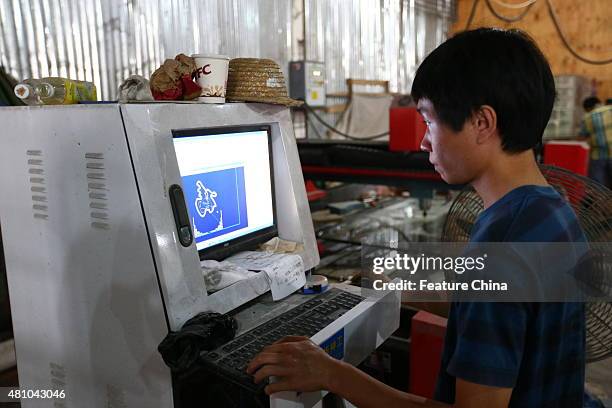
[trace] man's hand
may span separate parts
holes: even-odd
[[[327,390],[349,401],[354,405],[364,408],[376,408],[380,407],[391,408],[426,408],[451,407],[449,405],[397,390],[376,380],[354,367],[328,356],[321,348],[305,337],[288,336],[265,348],[252,360],[247,368],[248,374],[253,374],[257,383],[270,376],[274,376],[279,380],[267,386],[264,391],[269,395],[281,391],[294,391],[303,392]],[[480,385],[457,379],[456,386],[456,399],[454,407],[461,408],[502,408],[507,407],[512,392],[512,388],[502,388]]]
[[[269,376],[276,376],[277,382],[272,383],[265,388],[265,392],[269,395],[276,392],[292,390],[304,392],[321,390],[329,388],[334,368],[341,363],[328,355],[321,348],[306,337],[296,336],[288,336],[265,348],[251,361],[247,368],[247,373],[254,374],[254,379],[257,384]]]

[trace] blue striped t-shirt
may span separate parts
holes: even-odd
[[[436,399],[448,403],[454,403],[456,378],[483,385],[513,388],[509,407],[582,407],[584,394],[585,324],[584,305],[580,303],[514,303],[456,302],[451,305],[441,366],[436,391]],[[481,213],[471,232],[471,242],[585,242],[586,238],[572,209],[552,187],[527,185],[514,189]]]

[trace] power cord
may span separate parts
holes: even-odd
[[[464,30],[468,30],[473,20],[477,6],[479,0],[474,0],[472,6],[470,13],[466,22],[466,24]]]
[[[309,112],[324,126],[331,131],[342,136],[346,137],[347,139],[359,141],[375,140],[383,137],[389,135],[389,132],[385,132],[380,134],[369,136],[359,137],[345,133],[340,131],[320,117],[310,105],[304,103],[304,105]]]
[[[594,65],[604,65],[612,63],[612,58],[607,59],[603,60],[595,60],[584,57],[578,54],[569,43],[563,32],[561,28],[557,17],[550,0],[546,0],[547,5],[549,13],[552,19],[556,29],[564,45],[573,56],[583,62]]]
[[[531,5],[537,1],[538,0],[528,0],[522,3],[514,4],[512,4],[506,3],[500,0],[493,0],[496,4],[500,5],[500,6],[512,9],[520,9]]]
[[[500,0],[485,0],[488,8],[495,17],[503,21],[510,23],[518,22],[526,15],[537,0],[529,0],[516,5],[503,2]],[[579,54],[570,44],[562,29],[555,11],[550,0],[546,0],[548,11],[557,32],[565,48],[577,59],[585,63],[593,65],[604,65],[612,63],[612,58],[601,60],[596,60],[585,57]],[[499,14],[492,6],[491,1],[502,6],[515,9],[525,8],[525,10],[518,16],[510,18]],[[474,0],[470,13],[466,23],[465,30],[468,30],[474,18],[478,3],[479,0]]]
[[[525,10],[515,17],[507,17],[500,14],[494,9],[491,3],[491,0],[485,0],[488,8],[494,16],[503,21],[509,23],[513,23],[522,20],[525,16],[530,10],[533,5],[534,5],[535,1],[527,2],[525,8]]]

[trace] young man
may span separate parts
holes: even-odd
[[[472,230],[471,240],[475,242],[512,242],[585,241],[572,210],[546,181],[535,162],[532,150],[540,141],[551,112],[555,95],[554,81],[548,63],[533,41],[521,32],[490,29],[480,29],[458,34],[441,45],[427,57],[417,71],[411,92],[428,127],[421,148],[429,153],[429,159],[446,182],[454,184],[470,183],[484,201],[485,209]],[[247,369],[259,381],[269,376],[276,376],[278,381],[266,386],[267,394],[284,390],[308,391],[327,389],[361,408],[374,407],[452,406],[461,407],[581,407],[584,393],[585,324],[583,305],[572,303],[492,303],[464,302],[451,304],[445,343],[435,401],[425,400],[391,388],[369,377],[357,369],[327,356],[320,348],[305,338],[291,337],[267,348],[254,358]]]
[[[602,106],[601,101],[596,97],[588,97],[583,102],[583,107],[586,112],[582,121],[579,136],[588,140],[591,147],[590,154],[589,173],[589,177],[603,185],[612,189],[612,106],[608,104]]]

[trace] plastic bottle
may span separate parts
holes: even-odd
[[[80,101],[97,101],[97,93],[95,85],[90,82],[80,81],[57,77],[48,77],[39,79],[27,79],[15,86],[14,91],[15,95],[28,105],[47,105],[70,104],[78,103]]]

